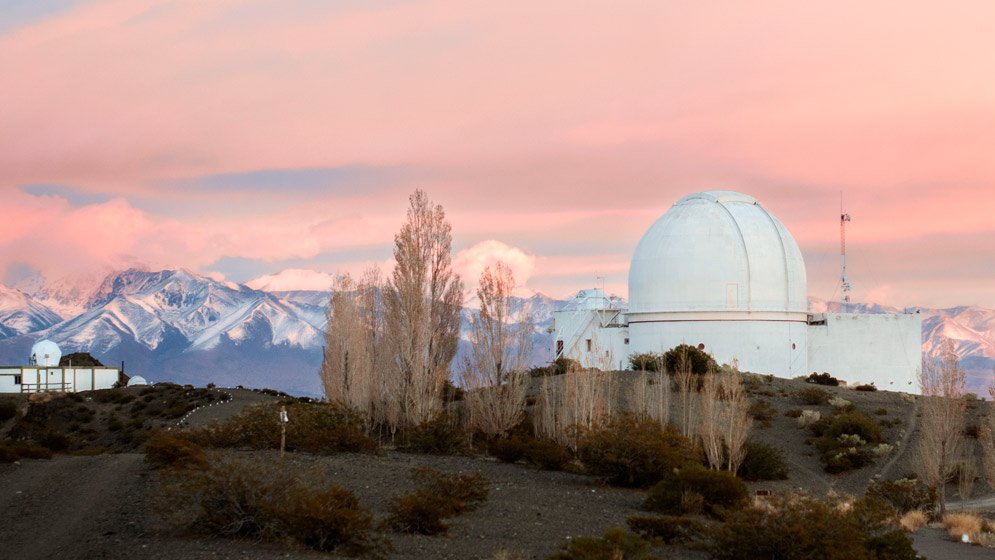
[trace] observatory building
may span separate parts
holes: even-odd
[[[27,366],[0,366],[0,393],[72,392],[112,388],[122,377],[119,369],[110,367],[85,365],[74,366],[70,361],[62,359],[62,353],[57,344],[47,339],[37,343],[32,347]]]
[[[738,363],[740,370],[791,378],[824,371],[851,384],[873,383],[880,389],[918,393],[918,373],[921,362],[921,318],[919,314],[809,313],[805,264],[797,243],[783,224],[751,196],[731,191],[710,191],[684,196],[649,228],[637,245],[630,264],[628,308],[623,307],[600,290],[584,290],[554,317],[555,356],[575,359],[586,366],[607,369],[626,369],[632,353],[664,352],[682,343],[700,347],[721,363]]]

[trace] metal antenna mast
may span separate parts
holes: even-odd
[[[843,211],[843,194],[841,190],[840,197],[840,216],[841,238],[841,289],[843,297],[843,301],[848,304],[851,300],[851,295],[852,287],[847,278],[846,271],[846,250],[845,235],[846,223],[851,221],[851,216]]]

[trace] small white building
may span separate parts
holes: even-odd
[[[730,191],[710,191],[685,196],[652,225],[637,245],[629,271],[629,308],[613,305],[601,290],[583,290],[571,304],[554,316],[555,356],[572,358],[591,368],[610,363],[610,369],[625,369],[632,353],[663,352],[683,343],[706,349],[719,363],[738,362],[740,370],[791,378],[824,371],[849,383],[872,383],[882,389],[917,393],[921,354],[921,318],[919,314],[809,314],[807,299],[807,277],[803,257],[791,233],[753,197]]]
[[[62,354],[57,345],[49,340],[43,340],[33,346],[28,366],[0,366],[0,393],[73,392],[112,388],[120,379],[120,371],[114,367],[92,366],[79,367],[59,365]]]

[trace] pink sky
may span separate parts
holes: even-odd
[[[471,276],[492,258],[508,258],[527,287],[561,297],[599,282],[625,296],[630,253],[646,228],[683,194],[724,187],[753,194],[793,232],[807,259],[810,295],[832,297],[838,274],[838,203],[841,189],[853,216],[848,245],[855,298],[900,306],[995,305],[995,75],[993,68],[995,4],[984,0],[947,5],[901,2],[527,2],[171,2],[47,0],[0,18],[0,200],[7,218],[0,223],[0,280],[12,281],[29,269],[55,277],[95,267],[181,266],[242,282],[288,269],[357,272],[370,262],[386,263],[411,190],[421,186],[450,213],[460,269]]]

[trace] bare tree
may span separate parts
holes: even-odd
[[[980,430],[979,439],[981,444],[983,456],[982,466],[985,478],[990,488],[995,490],[995,410],[995,406],[989,404],[986,419]],[[993,371],[992,380],[988,387],[988,392],[994,402],[995,400],[995,371]]]
[[[670,421],[671,383],[669,376],[660,368],[657,372],[640,371],[635,373],[626,395],[628,409],[638,417],[651,419],[659,423],[663,427],[667,426]]]
[[[720,373],[721,392],[724,399],[720,424],[724,428],[723,439],[727,457],[727,469],[735,474],[745,457],[745,444],[754,420],[749,412],[750,401],[743,384],[742,377],[739,372],[733,370]]]
[[[441,206],[432,204],[423,191],[417,189],[411,197],[406,222],[395,238],[395,268],[385,290],[385,307],[386,329],[392,352],[392,368],[399,384],[400,422],[415,425],[432,419],[441,411],[441,390],[450,373],[450,365],[456,351],[462,305],[462,283],[451,267],[451,227]]]
[[[721,384],[717,374],[706,374],[699,397],[700,424],[698,430],[707,461],[713,470],[718,470],[722,468],[724,462],[723,441],[724,430],[721,424],[723,417],[723,408],[720,402]]]
[[[529,378],[526,372],[531,351],[533,326],[530,314],[524,309],[514,318],[511,307],[515,282],[512,270],[499,261],[494,268],[486,267],[480,278],[477,294],[480,304],[479,312],[471,317],[470,352],[465,358],[461,378],[465,390],[471,426],[491,436],[503,436],[520,421],[524,413]]]
[[[977,466],[974,452],[969,443],[965,441],[968,445],[968,449],[965,453],[962,460],[958,465],[957,474],[957,489],[959,498],[963,501],[970,499],[977,476]]]
[[[674,373],[678,389],[678,404],[679,422],[682,435],[687,438],[693,440],[697,432],[700,416],[697,390],[698,376],[693,372],[690,357],[686,350],[682,350],[678,358],[676,370]]]
[[[330,302],[328,327],[326,333],[324,355],[321,372],[326,398],[331,401],[345,404],[358,410],[364,410],[369,403],[369,396],[371,392],[369,359],[364,343],[360,315],[357,303],[357,286],[350,276],[344,275],[336,279]]]
[[[951,342],[946,341],[939,360],[924,360],[920,377],[922,405],[920,436],[915,458],[916,469],[922,480],[937,491],[941,517],[946,511],[946,483],[956,460],[961,456],[963,444],[964,415],[966,407],[965,392],[965,375],[959,364]]]

